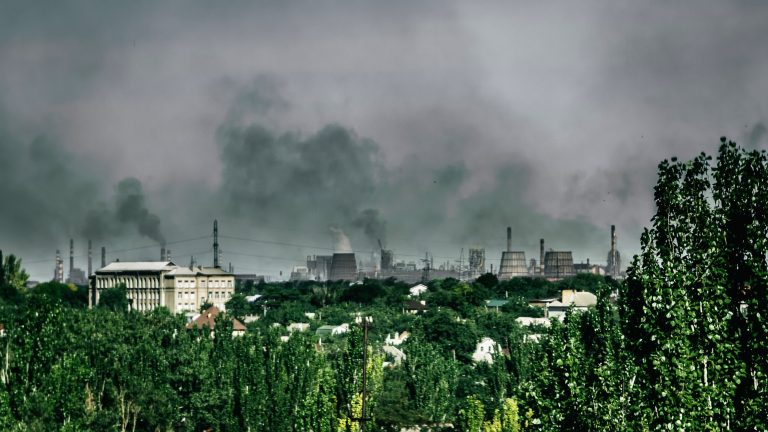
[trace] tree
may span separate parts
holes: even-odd
[[[452,413],[454,408],[459,371],[458,365],[454,360],[446,358],[430,343],[416,338],[412,338],[406,342],[404,349],[406,356],[402,366],[405,373],[405,382],[416,411],[428,422],[445,422]]]
[[[764,319],[768,310],[768,270],[766,262],[768,243],[768,158],[765,151],[747,151],[722,137],[716,167],[710,168],[711,157],[702,154],[688,162],[664,161],[659,165],[659,177],[654,194],[657,210],[650,227],[641,236],[641,253],[628,269],[628,280],[621,292],[623,331],[636,368],[634,416],[635,428],[703,430],[765,430],[768,426],[764,411],[768,398],[768,324]]]
[[[243,294],[236,293],[225,304],[227,312],[236,318],[242,320],[245,316],[249,314],[250,310],[250,304],[246,298]]]
[[[119,285],[104,290],[100,293],[98,307],[102,307],[114,311],[127,311],[130,303],[127,297],[127,290],[124,284],[119,284]]]
[[[485,273],[477,278],[476,282],[484,286],[489,289],[491,289],[498,285],[499,281],[497,276],[491,273]]]
[[[19,259],[12,254],[3,258],[1,251],[0,253],[0,298],[8,301],[15,302],[19,300],[19,295],[24,289],[29,276],[21,266],[21,259]]]

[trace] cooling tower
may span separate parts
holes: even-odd
[[[510,251],[506,252],[503,252],[499,271],[499,279],[502,280],[509,279],[513,277],[528,276],[527,261],[526,262],[525,252],[521,251]]]
[[[328,279],[333,281],[340,280],[347,280],[352,281],[357,280],[357,267],[355,255],[354,253],[334,253],[332,257],[331,264],[330,275]]]
[[[525,253],[521,251],[511,251],[511,228],[507,227],[507,251],[503,252],[499,269],[499,279],[502,280],[509,279],[513,277],[528,276],[527,262],[526,260]]]
[[[544,262],[544,276],[547,278],[559,279],[574,276],[575,272],[573,264],[572,251],[549,251],[545,253]]]

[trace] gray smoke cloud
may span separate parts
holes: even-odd
[[[123,235],[127,229],[133,228],[139,234],[155,241],[161,246],[165,246],[166,240],[160,228],[160,217],[150,211],[147,206],[146,199],[141,182],[134,178],[125,178],[115,185],[112,209],[100,202],[96,207],[87,213],[82,231],[84,237],[97,241],[108,239],[112,236]]]
[[[346,3],[290,2],[131,2],[94,4],[80,0],[31,2],[10,0],[0,5],[0,190],[5,198],[0,217],[0,246],[36,259],[50,256],[67,239],[89,230],[94,237],[113,239],[115,248],[138,246],[160,226],[169,241],[208,234],[211,220],[218,216],[223,234],[330,247],[329,225],[344,229],[356,249],[378,249],[374,239],[386,235],[387,246],[405,258],[428,251],[448,256],[469,245],[486,246],[488,258],[504,248],[504,226],[513,226],[513,247],[536,253],[539,236],[558,249],[572,249],[576,259],[606,257],[609,225],[616,224],[625,258],[637,251],[639,234],[653,213],[652,189],[659,160],[673,156],[688,159],[702,151],[715,152],[722,134],[753,148],[767,147],[768,56],[760,55],[768,44],[768,2],[705,0],[696,6],[619,0],[608,6],[599,1],[528,3],[515,2],[403,1]],[[321,252],[228,241],[223,250],[283,257],[268,269],[274,275],[292,259]],[[140,180],[145,212],[129,210],[118,219],[114,186],[128,177]],[[262,263],[242,257],[235,265],[259,273]],[[202,242],[189,247],[189,253],[204,250]],[[32,273],[48,275],[46,262]]]
[[[356,228],[361,229],[368,242],[368,246],[374,249],[378,247],[379,241],[385,246],[387,241],[386,234],[386,222],[382,219],[378,210],[369,208],[370,209],[365,209],[352,221],[352,225]]]

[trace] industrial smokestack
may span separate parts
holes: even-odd
[[[106,266],[106,250],[104,246],[102,246],[101,249],[101,266],[102,268]]]
[[[507,227],[507,246],[506,251],[511,252],[512,249],[511,244],[511,227]]]
[[[611,225],[611,254],[615,254],[614,253],[616,249],[616,242],[615,225]]]
[[[540,239],[540,262],[539,260],[540,273],[543,274],[544,272],[544,265],[545,251],[544,238]]]
[[[165,247],[161,247],[160,256],[160,261],[165,261],[166,257],[166,252]]]
[[[215,268],[219,268],[219,254],[218,231],[218,224],[216,219],[214,220],[213,231],[214,239],[213,248],[213,252],[214,258],[213,265]]]
[[[89,277],[92,273],[92,242],[89,238],[88,243],[88,275]]]
[[[69,272],[70,278],[72,277],[73,273],[72,273],[74,266],[74,243],[73,239],[70,239],[70,245],[69,266]]]

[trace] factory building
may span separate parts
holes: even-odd
[[[219,264],[218,224],[215,219],[213,230],[213,248],[214,254],[213,267],[196,266],[192,257],[189,267],[179,266],[170,260],[170,250],[162,247],[160,253],[160,261],[123,262],[117,261],[104,265],[89,277],[88,301],[90,307],[97,305],[102,291],[120,285],[125,286],[131,310],[148,311],[160,307],[166,307],[173,313],[195,314],[205,302],[212,304],[221,310],[225,310],[225,304],[235,292],[235,277],[232,272],[223,270]],[[105,249],[102,247],[102,265],[105,261]]]
[[[307,256],[307,262],[308,278],[312,280],[321,281],[327,281],[329,278],[331,269],[332,255],[318,255],[316,256]]]
[[[558,251],[550,250],[545,253],[544,258],[544,276],[549,279],[560,279],[575,276],[575,273],[573,261],[573,256],[571,251]]]
[[[501,280],[506,280],[515,277],[528,276],[527,260],[523,251],[512,251],[511,236],[511,227],[507,227],[507,249],[502,254],[498,277]]]
[[[392,270],[394,265],[394,256],[392,250],[381,249],[380,266],[380,270],[383,272]]]
[[[65,278],[64,277],[64,265],[63,260],[61,256],[60,250],[57,249],[56,252],[55,264],[53,281],[60,283],[64,283]]]
[[[485,249],[479,247],[469,248],[469,278],[476,278],[486,272],[485,265]]]
[[[331,266],[329,276],[329,280],[335,281],[338,280],[344,280],[353,281],[358,279],[357,265],[355,255],[354,253],[334,253],[331,260]]]
[[[74,239],[70,239],[69,271],[67,278],[64,280],[63,260],[61,259],[58,249],[57,252],[57,260],[54,280],[71,284],[80,285],[87,285],[88,281],[87,276],[82,269],[74,267]]]
[[[216,267],[186,267],[178,266],[171,261],[131,262],[122,262],[116,261],[98,270],[90,277],[89,307],[97,306],[101,293],[105,290],[120,285],[125,285],[128,299],[133,310],[147,311],[160,307],[166,307],[173,313],[192,313],[197,311],[206,301],[221,309],[234,293],[235,280],[234,275]]]

